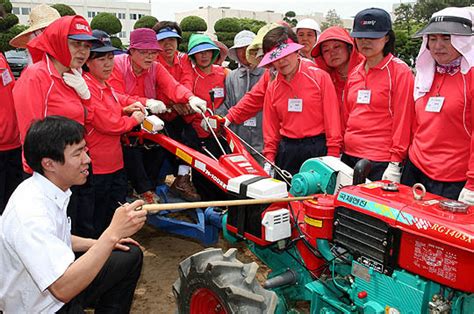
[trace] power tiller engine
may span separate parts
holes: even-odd
[[[474,313],[474,208],[424,191],[424,187],[420,185],[410,187],[386,181],[366,182],[341,188],[344,179],[352,179],[345,166],[335,167],[332,159],[316,158],[307,161],[292,181],[292,192],[298,196],[323,192],[332,193],[339,188],[336,194],[316,194],[314,200],[274,204],[266,207],[262,205],[249,208],[229,208],[225,229],[228,233],[227,238],[244,239],[250,248],[272,271],[263,287],[277,294],[277,302],[267,301],[262,311],[284,313],[293,308],[296,301],[309,301],[312,313]]]

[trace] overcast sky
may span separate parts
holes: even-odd
[[[150,0],[152,5],[152,14],[160,20],[175,20],[174,13],[194,10],[201,6],[222,7],[220,6],[230,7],[234,9],[253,10],[257,11],[272,10],[276,12],[284,13],[291,10],[299,14],[309,14],[313,12],[321,12],[326,14],[329,9],[335,9],[338,14],[343,18],[353,17],[360,10],[371,7],[379,7],[391,12],[393,3],[399,3],[401,0],[352,0],[291,0],[229,0],[225,1],[213,0]]]

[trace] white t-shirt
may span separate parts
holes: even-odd
[[[66,214],[66,210],[71,193],[68,189],[65,193],[50,181],[38,173],[34,173],[33,176],[21,183],[12,195],[0,220],[0,311],[7,313],[51,313],[60,309],[64,304],[55,298],[47,288],[60,277],[75,259],[71,244],[70,222]]]

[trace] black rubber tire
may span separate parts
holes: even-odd
[[[193,294],[198,288],[206,288],[213,291],[216,294],[228,313],[247,313],[251,314],[260,313],[274,313],[278,302],[278,298],[275,292],[263,288],[256,279],[256,275],[258,266],[255,262],[245,264],[239,261],[236,257],[236,248],[229,249],[224,255],[222,249],[210,248],[197,253],[189,257],[180,263],[179,268],[179,279],[173,284],[173,290],[178,308],[178,313],[185,314],[195,314],[190,307]]]

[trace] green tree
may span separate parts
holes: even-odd
[[[12,13],[12,3],[8,0],[0,0],[0,51],[4,52],[15,48],[9,45],[9,41],[18,34],[28,27],[27,26],[19,25],[18,22],[18,17]]]
[[[197,16],[188,16],[182,20],[180,24],[180,28],[184,31],[195,32],[199,32],[199,31],[203,32],[207,30],[207,25],[204,19],[201,18]]]
[[[243,18],[239,19],[241,25],[241,29],[244,30],[249,30],[255,33],[256,34],[260,28],[267,24],[266,23],[266,22],[258,20],[247,18]]]
[[[293,11],[289,11],[285,13],[283,20],[289,24],[291,25],[289,26],[295,27],[298,21],[297,20],[295,17],[296,17],[296,13]]]
[[[396,56],[403,60],[410,66],[414,66],[420,45],[420,40],[413,38],[414,34],[424,25],[415,18],[415,9],[413,5],[407,4],[401,4],[395,11],[395,20],[393,24],[393,30],[394,30],[396,39],[395,44]]]
[[[142,16],[134,25],[134,29],[141,28],[153,28],[153,27],[157,22],[158,24],[158,19],[153,16]]]
[[[329,9],[327,13],[325,19],[326,20],[321,23],[321,30],[323,31],[328,28],[332,26],[341,26],[342,28],[343,24],[342,20],[340,17],[337,13],[335,9]]]
[[[188,16],[182,20],[180,24],[180,28],[182,29],[182,39],[181,43],[178,48],[181,51],[187,52],[188,41],[192,33],[201,32],[203,32],[207,30],[207,25],[204,19],[201,18],[197,16]]]
[[[433,13],[438,11],[447,7],[467,7],[472,5],[472,0],[418,0],[414,7],[414,19],[422,23],[427,23],[431,17]]]
[[[119,19],[113,14],[105,12],[100,12],[102,13],[97,14],[92,20],[90,24],[92,29],[98,29],[106,32],[111,35],[119,33],[122,29],[122,25]]]
[[[110,37],[112,45],[117,48],[120,49],[124,49],[124,47],[122,43],[121,39],[115,36],[112,36]]]
[[[50,6],[57,10],[60,15],[63,16],[71,16],[76,15],[76,12],[69,6],[65,4],[57,3]]]
[[[226,45],[227,47],[231,47],[233,44],[233,40],[236,34],[242,30],[242,27],[239,18],[222,18],[217,21],[214,25],[214,29],[219,41]]]

